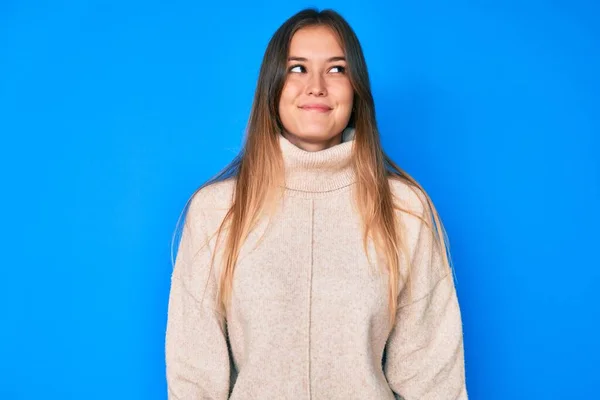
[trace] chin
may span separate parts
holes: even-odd
[[[321,127],[311,127],[309,128],[299,129],[295,135],[300,138],[307,140],[328,140],[335,136],[335,133],[331,133],[331,129],[325,129]]]

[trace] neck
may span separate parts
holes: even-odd
[[[279,134],[279,138],[285,169],[285,185],[288,189],[305,192],[325,192],[335,190],[349,185],[355,181],[355,175],[352,163],[352,153],[354,129],[346,129],[341,136],[342,142],[322,150],[314,151],[307,151],[297,146],[284,136]]]
[[[303,139],[301,137],[291,134],[288,132],[284,132],[283,135],[286,139],[297,147],[303,150],[310,152],[321,151],[339,144],[342,142],[342,133],[339,134],[326,141],[322,141],[314,142]]]

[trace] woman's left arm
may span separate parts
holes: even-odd
[[[430,228],[421,223],[411,262],[413,273],[413,293],[415,297],[399,306],[395,324],[386,343],[384,371],[389,384],[397,399],[410,400],[467,400],[465,373],[462,320],[452,273],[443,263],[441,253]],[[406,300],[409,292],[405,288],[399,297]]]

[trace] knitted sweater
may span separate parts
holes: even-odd
[[[285,166],[286,187],[280,211],[269,222],[262,219],[243,245],[234,274],[232,301],[224,319],[216,311],[215,299],[222,252],[217,246],[215,265],[210,269],[210,259],[215,249],[215,233],[231,203],[234,181],[228,180],[206,186],[192,198],[187,215],[190,230],[184,228],[171,280],[165,341],[166,373],[169,399],[294,400],[384,400],[467,400],[461,316],[451,272],[442,268],[441,257],[434,249],[432,232],[417,218],[405,212],[398,212],[406,233],[412,269],[412,297],[408,297],[408,287],[400,282],[396,326],[389,326],[387,271],[374,263],[373,243],[369,242],[369,258],[363,249],[361,220],[353,205],[355,175],[351,166],[352,139],[324,150],[309,153],[297,147],[281,135],[279,140]],[[390,180],[394,196],[404,207],[425,216],[419,196],[398,180]]]

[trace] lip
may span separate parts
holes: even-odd
[[[301,106],[300,108],[304,110],[310,111],[327,112],[332,110],[332,108],[324,104],[312,103],[314,104],[306,104]]]

